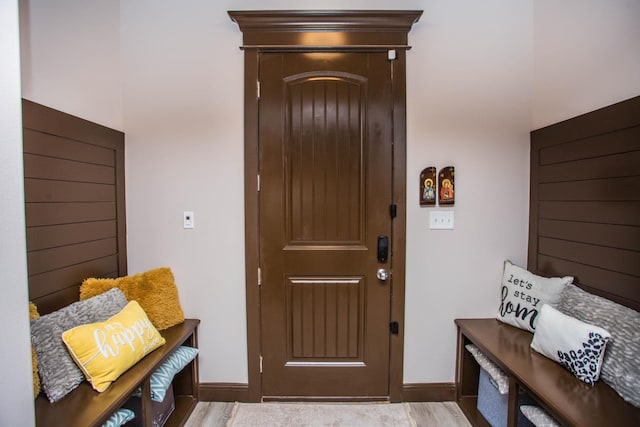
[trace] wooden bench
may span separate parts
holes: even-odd
[[[142,387],[142,400],[143,426],[152,426],[152,403],[150,395],[150,376],[175,349],[182,345],[197,347],[197,327],[200,321],[196,319],[188,319],[183,323],[159,332],[166,338],[166,344],[149,354],[115,381],[106,391],[99,393],[93,390],[88,382],[84,382],[75,390],[56,403],[50,403],[42,393],[35,401],[36,425],[40,427],[51,426],[81,427],[100,426],[116,411],[123,405],[138,387]],[[174,377],[173,384],[175,409],[164,426],[182,426],[198,401],[197,390],[198,372],[197,358]]]
[[[490,318],[490,319],[455,319],[458,330],[456,378],[457,402],[473,426],[485,426],[489,425],[477,408],[479,366],[473,357],[465,348],[466,344],[473,343],[505,372],[509,379],[509,391],[507,425],[513,427],[517,425],[518,410],[517,399],[519,388],[524,389],[548,412],[562,425],[586,427],[593,426],[640,426],[640,409],[626,402],[610,387],[601,380],[592,387],[579,380],[560,365],[531,349],[532,334]]]

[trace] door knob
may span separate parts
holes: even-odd
[[[378,269],[376,274],[377,278],[381,281],[385,281],[389,278],[391,274],[387,269],[381,268],[379,269]]]

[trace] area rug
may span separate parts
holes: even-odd
[[[230,418],[227,423],[227,427],[322,427],[326,426],[335,427],[415,427],[416,423],[411,416],[409,406],[404,403],[393,404],[387,403],[360,403],[356,404],[320,403],[315,404],[303,403],[236,403]]]

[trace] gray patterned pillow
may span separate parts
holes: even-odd
[[[55,312],[31,320],[31,340],[37,355],[38,363],[38,371],[40,375],[42,388],[51,402],[56,402],[73,390],[84,380],[84,376],[70,356],[62,340],[62,333],[69,329],[85,324],[105,321],[122,310],[128,304],[123,292],[116,288],[95,297],[82,301],[76,302]]]
[[[599,326],[607,330],[611,335],[604,358],[600,378],[612,387],[622,398],[635,406],[640,408],[640,365],[637,358],[640,353],[640,312],[621,305],[609,300],[589,293],[573,285],[567,285],[556,308],[563,313],[585,322]]]
[[[519,407],[521,411],[528,420],[531,421],[534,426],[539,427],[559,427],[560,425],[543,409],[537,406],[527,405],[523,405]]]
[[[472,344],[467,344],[465,347],[475,359],[482,369],[483,368],[487,372],[496,385],[500,394],[508,394],[508,376],[493,362],[485,355],[480,350],[478,347]]]

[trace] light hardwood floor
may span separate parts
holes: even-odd
[[[411,413],[416,423],[417,427],[435,427],[439,426],[454,427],[472,427],[456,403],[452,402],[426,402],[424,403],[410,403]],[[219,402],[199,402],[184,427],[224,427],[232,412],[235,403]]]

